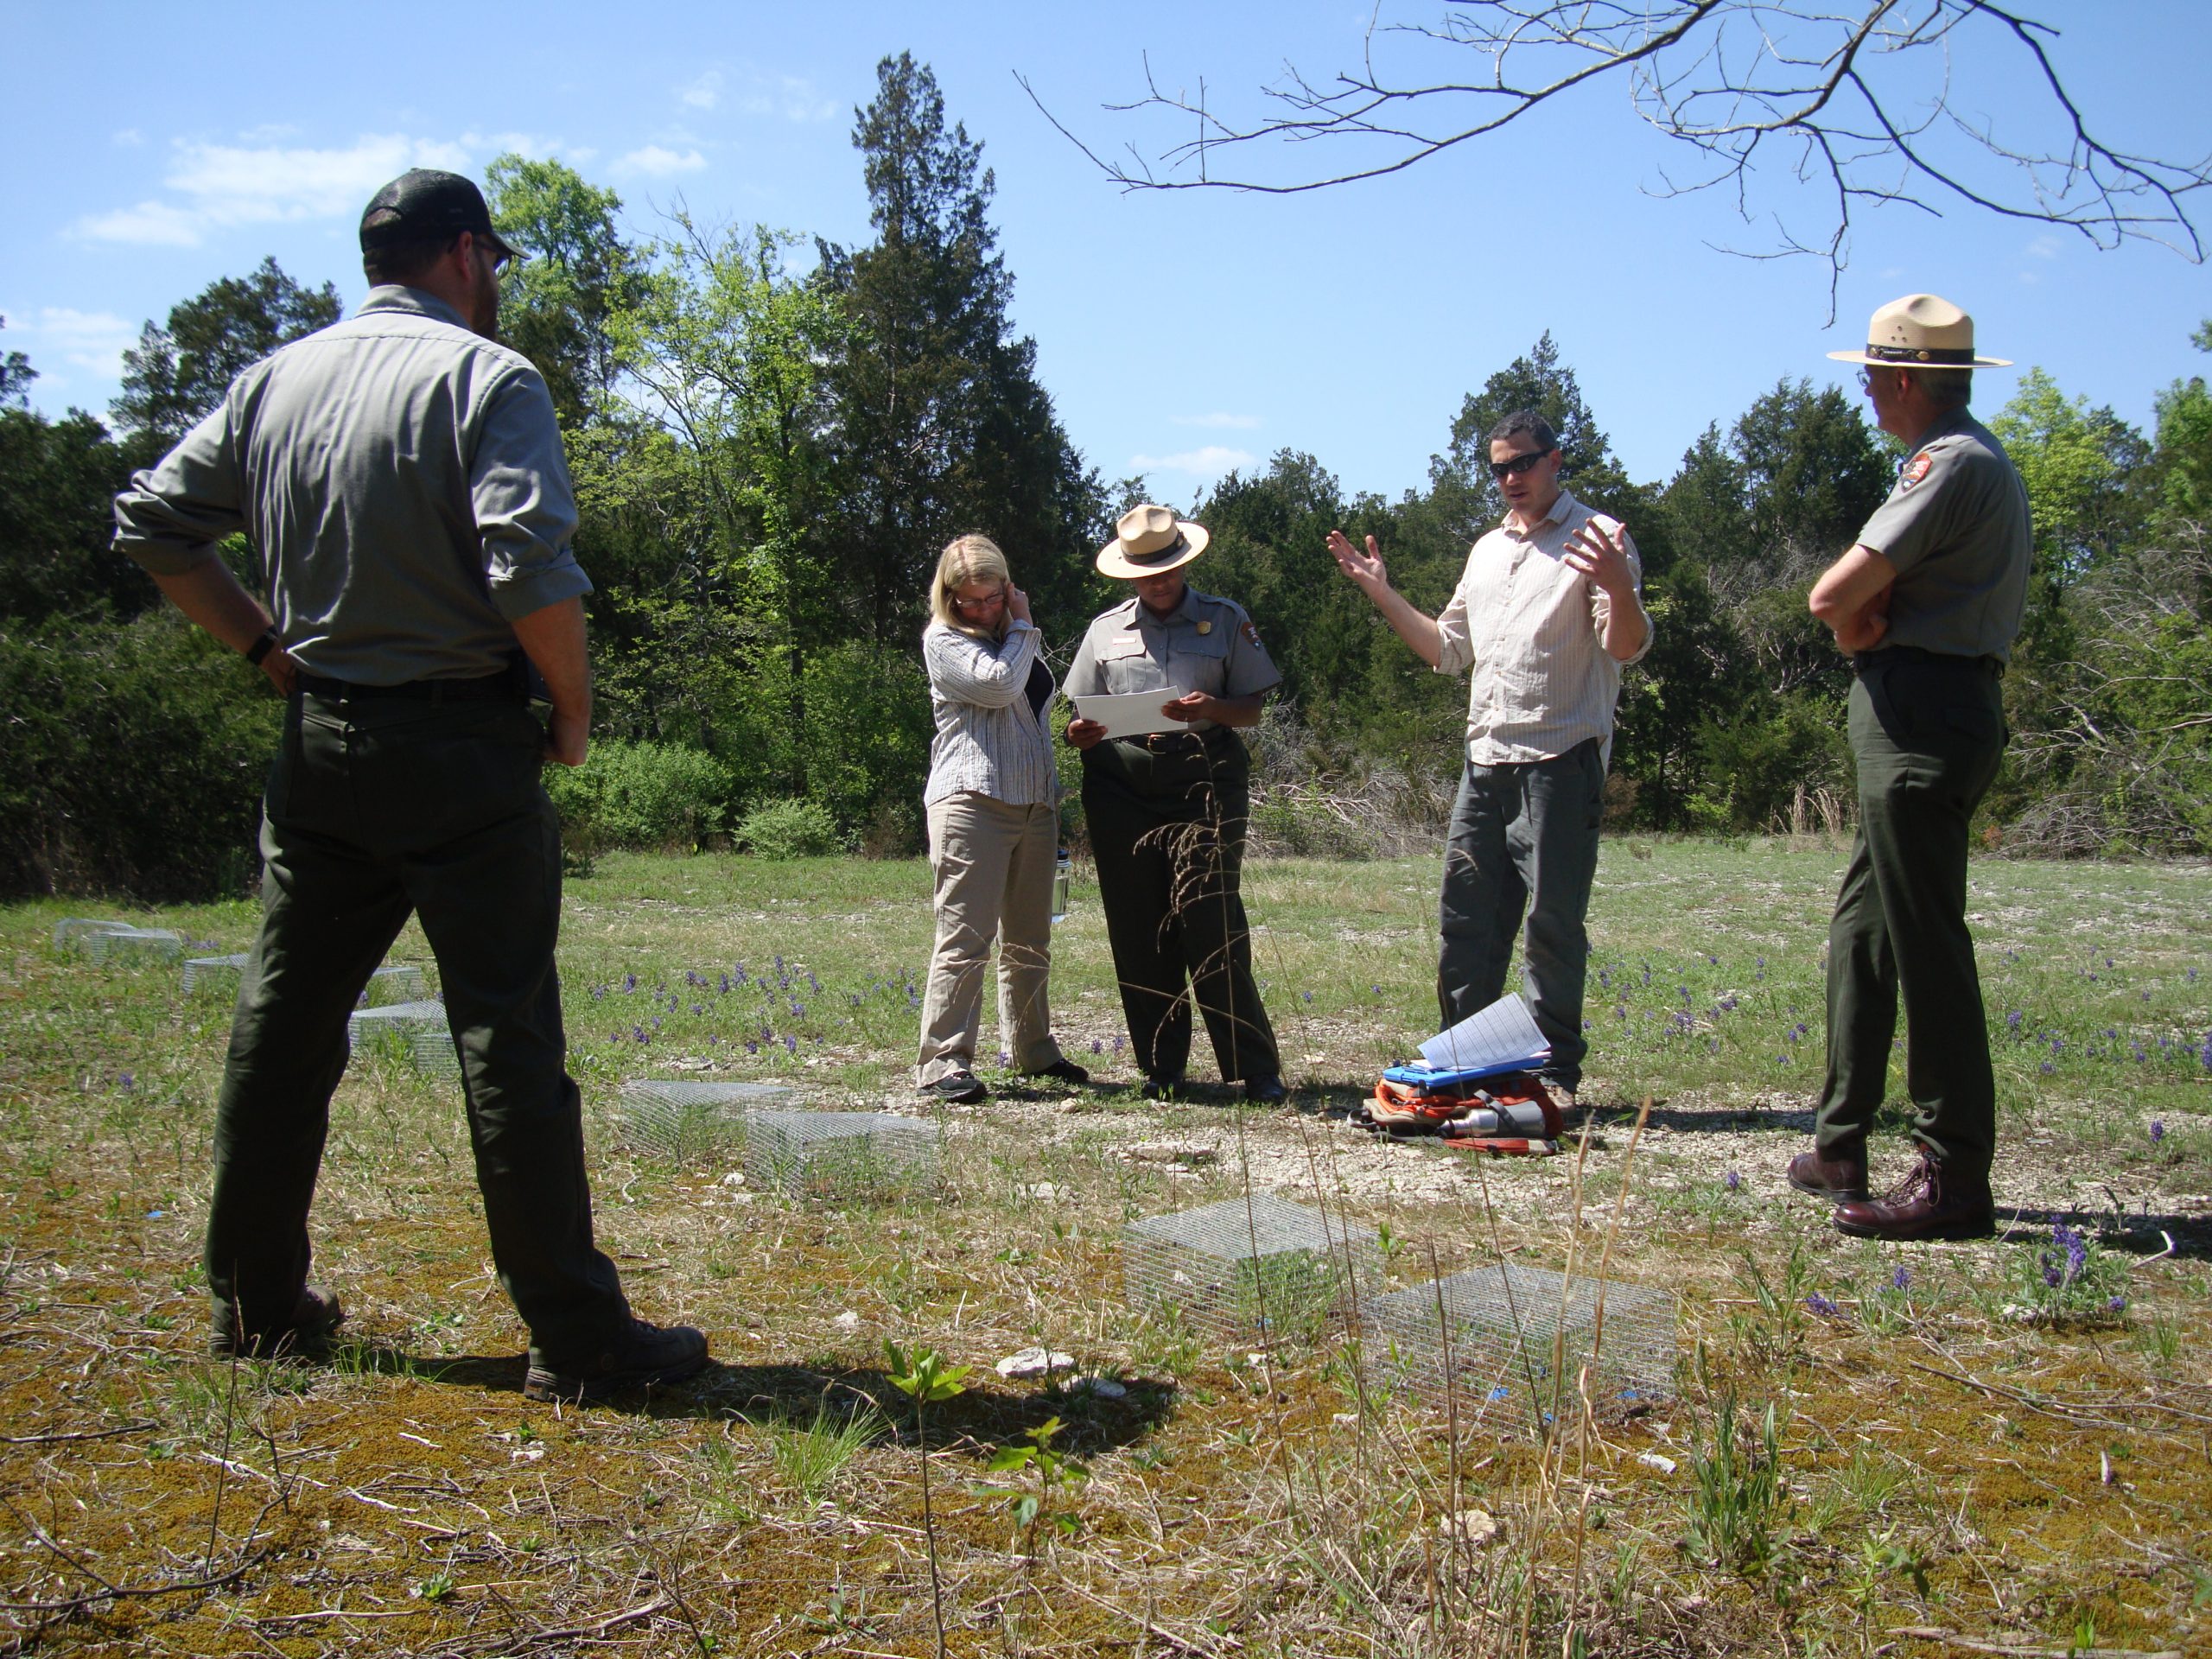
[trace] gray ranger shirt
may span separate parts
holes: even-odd
[[[1897,569],[1883,645],[1916,647],[1937,654],[2007,660],[2024,614],[2032,548],[2029,503],[2021,479],[1997,439],[1962,409],[1938,417],[1902,467],[1893,492],[1866,524],[1856,542],[1886,556]]]
[[[216,542],[243,529],[259,550],[268,575],[266,601],[285,647],[308,673],[370,685],[486,676],[507,667],[518,647],[509,620],[591,590],[569,546],[577,519],[556,417],[544,383],[525,358],[473,332],[452,307],[418,289],[376,287],[355,316],[290,344],[241,373],[218,407],[115,501],[116,548],[156,574],[179,574],[217,555]]]
[[[1064,690],[1068,696],[1131,693],[1154,690],[1203,692],[1219,697],[1236,697],[1270,690],[1281,680],[1244,610],[1233,601],[1203,594],[1187,586],[1179,602],[1165,618],[1155,616],[1135,596],[1101,613],[1090,626],[1071,665]],[[1192,721],[1192,731],[1211,730],[1214,721]]]

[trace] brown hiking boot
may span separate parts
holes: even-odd
[[[1834,1215],[1837,1230],[1849,1236],[1894,1241],[1977,1239],[1992,1236],[1995,1231],[1993,1199],[1986,1181],[1973,1182],[1945,1173],[1942,1163],[1923,1153],[1921,1161],[1898,1188],[1879,1199],[1847,1202],[1839,1205]]]
[[[1839,1202],[1863,1200],[1868,1197],[1867,1168],[1863,1146],[1857,1151],[1825,1154],[1816,1149],[1795,1155],[1786,1168],[1789,1185],[1798,1191]]]
[[[527,1397],[542,1402],[600,1400],[624,1392],[679,1381],[704,1369],[709,1358],[709,1340],[700,1330],[688,1325],[660,1326],[633,1318],[602,1351],[570,1365],[552,1364],[533,1346],[523,1390]]]

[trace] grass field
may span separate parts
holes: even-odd
[[[641,1313],[706,1326],[720,1363],[697,1382],[619,1408],[555,1408],[521,1397],[523,1333],[491,1275],[457,1091],[385,1055],[364,1057],[340,1086],[316,1213],[317,1277],[346,1300],[348,1341],[327,1366],[210,1361],[198,1247],[227,1001],[180,992],[174,964],[91,962],[48,943],[60,916],[126,913],[82,901],[0,909],[0,1622],[17,1651],[173,1653],[933,1653],[993,1654],[1202,1655],[2207,1653],[2212,1647],[2212,878],[2204,866],[1978,862],[1972,894],[2000,1090],[2000,1240],[1897,1249],[1842,1240],[1779,1173],[1804,1141],[1821,1062],[1821,951],[1841,850],[1826,843],[1613,842],[1600,865],[1584,1140],[1558,1160],[1491,1161],[1363,1136],[1344,1114],[1433,1025],[1433,862],[1266,862],[1247,872],[1260,976],[1295,1085],[1292,1110],[1250,1111],[1223,1090],[1166,1107],[1135,1096],[1094,887],[1056,933],[1056,1027],[1096,1087],[1039,1091],[985,1066],[991,1102],[936,1114],[944,1153],[936,1184],[890,1202],[796,1203],[744,1182],[729,1147],[677,1159],[624,1145],[615,1113],[622,1079],[660,1076],[789,1082],[809,1105],[920,1111],[908,1086],[931,919],[920,864],[608,856],[569,884],[562,959],[575,1070],[584,1089],[601,1232]],[[1378,1386],[1376,1355],[1280,1319],[1230,1339],[1131,1308],[1122,1294],[1121,1229],[1134,1218],[1270,1190],[1377,1231],[1388,1289],[1503,1259],[1676,1294],[1674,1381],[1630,1400],[1561,1377],[1526,1415],[1431,1412]],[[240,903],[131,915],[219,953],[248,946],[256,912]],[[885,1341],[974,1370],[922,1416],[891,1377]],[[1116,1387],[1001,1379],[991,1362],[1040,1344]],[[1900,1136],[1880,1147],[1878,1179],[1907,1163]],[[392,957],[431,966],[412,928]]]

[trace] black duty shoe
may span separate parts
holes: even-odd
[[[970,1071],[960,1070],[948,1074],[922,1086],[919,1092],[949,1103],[974,1103],[988,1099],[989,1090]]]
[[[1247,1078],[1243,1086],[1247,1101],[1261,1103],[1279,1103],[1287,1100],[1288,1091],[1281,1077],[1275,1074]]]
[[[1179,1076],[1171,1077],[1147,1077],[1140,1089],[1141,1096],[1146,1100],[1173,1101],[1181,1099],[1184,1080]]]
[[[209,1342],[209,1352],[216,1358],[319,1357],[327,1351],[332,1336],[344,1319],[343,1309],[334,1294],[310,1286],[302,1288],[289,1319],[284,1325],[268,1332],[241,1333],[236,1328],[234,1306],[219,1309]]]
[[[1064,1057],[1047,1066],[1025,1075],[1032,1078],[1057,1080],[1071,1085],[1087,1084],[1091,1079],[1087,1069]]]
[[[545,1363],[534,1348],[524,1386],[525,1396],[541,1402],[600,1400],[629,1390],[672,1382],[696,1374],[706,1365],[709,1355],[708,1338],[698,1329],[686,1325],[660,1326],[633,1318],[608,1346],[588,1362],[569,1368]]]

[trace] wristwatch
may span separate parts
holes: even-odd
[[[244,653],[245,660],[251,665],[257,667],[273,649],[277,648],[281,642],[275,630],[271,628],[264,632]]]

